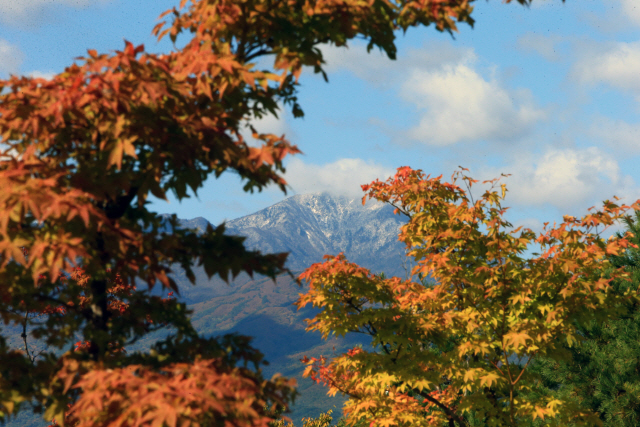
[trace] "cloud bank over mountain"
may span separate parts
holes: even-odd
[[[360,187],[378,179],[382,181],[395,174],[395,170],[383,166],[372,161],[367,161],[356,158],[343,158],[331,163],[320,165],[307,163],[299,157],[295,157],[288,163],[285,178],[296,193],[300,194],[314,192],[327,192],[333,195],[351,198],[361,198],[364,194]]]

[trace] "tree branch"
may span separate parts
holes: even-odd
[[[35,357],[36,356],[32,357],[29,351],[29,349],[27,341],[27,332],[26,334],[27,328],[28,316],[29,312],[27,311],[26,310],[25,314],[22,326],[23,326],[23,330],[21,334],[22,339],[23,337],[25,351],[32,365],[34,364]]]
[[[416,393],[435,405],[442,410],[446,414],[449,419],[449,424],[451,425],[452,421],[457,422],[461,426],[469,427],[469,426],[465,419],[455,414],[452,410],[442,403],[427,393],[423,391],[418,391],[417,389],[413,389],[414,393]]]
[[[127,194],[122,196],[117,196],[115,201],[110,201],[103,203],[102,209],[104,210],[106,214],[109,219],[117,219],[121,218],[126,210],[130,205],[133,199],[136,197],[139,187],[135,186],[130,188]]]

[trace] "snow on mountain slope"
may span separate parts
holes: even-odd
[[[336,255],[343,251],[349,260],[378,273],[383,271],[388,274],[403,275],[402,262],[404,255],[404,245],[398,241],[398,231],[404,220],[401,216],[393,214],[393,208],[370,200],[364,207],[360,199],[352,200],[323,193],[295,195],[272,206],[250,215],[227,222],[227,233],[246,236],[246,247],[267,252],[290,252],[288,267],[296,272],[302,270],[315,262],[320,262],[325,254]]]

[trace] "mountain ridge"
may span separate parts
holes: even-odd
[[[266,253],[289,252],[287,267],[293,271],[302,271],[314,263],[322,261],[324,254],[336,255],[342,251],[348,259],[377,273],[383,271],[388,275],[405,275],[401,265],[404,257],[404,244],[398,241],[399,227],[405,223],[404,218],[394,214],[392,207],[372,200],[363,206],[360,200],[331,195],[325,192],[296,195],[252,214],[225,222],[226,234],[246,236],[245,247]],[[198,217],[188,220],[180,220],[181,226],[203,231],[209,223],[204,217]]]

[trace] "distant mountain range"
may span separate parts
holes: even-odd
[[[238,333],[254,337],[253,345],[263,353],[270,364],[264,371],[266,378],[277,372],[298,379],[299,396],[289,416],[301,427],[301,417],[314,417],[331,408],[338,418],[342,412],[343,397],[326,397],[327,389],[302,378],[303,365],[298,360],[304,355],[313,356],[339,354],[358,344],[369,346],[371,339],[361,335],[323,341],[319,333],[306,333],[304,319],[313,317],[318,310],[308,307],[298,311],[293,303],[303,291],[289,276],[280,276],[275,284],[271,279],[241,275],[228,284],[217,277],[208,279],[202,268],[195,268],[196,286],[191,285],[181,269],[174,267],[173,277],[180,291],[180,298],[193,310],[192,321],[199,333],[205,336]],[[369,269],[375,273],[384,272],[388,275],[406,275],[403,267],[404,245],[398,241],[398,231],[404,220],[400,215],[394,215],[392,207],[369,201],[364,207],[360,200],[351,200],[322,193],[297,195],[253,214],[227,222],[227,234],[246,236],[246,247],[267,253],[290,252],[286,266],[297,274],[313,263],[322,261],[323,255],[344,252],[347,259]],[[209,221],[200,217],[181,221],[179,226],[204,231]],[[30,413],[28,419],[23,416],[7,424],[12,427],[25,426],[47,426],[39,420],[35,422]],[[131,350],[144,349],[168,332],[160,331],[138,342]]]
[[[287,267],[294,271],[302,271],[315,262],[320,262],[325,254],[336,255],[343,251],[349,260],[377,272],[383,271],[387,274],[405,274],[401,264],[404,256],[404,245],[398,241],[399,228],[404,222],[400,215],[394,215],[392,207],[372,200],[363,205],[360,199],[350,199],[343,197],[332,196],[327,193],[313,193],[293,196],[262,210],[226,223],[226,233],[230,235],[241,235],[246,237],[245,245],[251,249],[256,249],[266,253],[289,252]],[[199,217],[194,219],[178,221],[182,227],[204,231],[209,223],[205,218]]]

